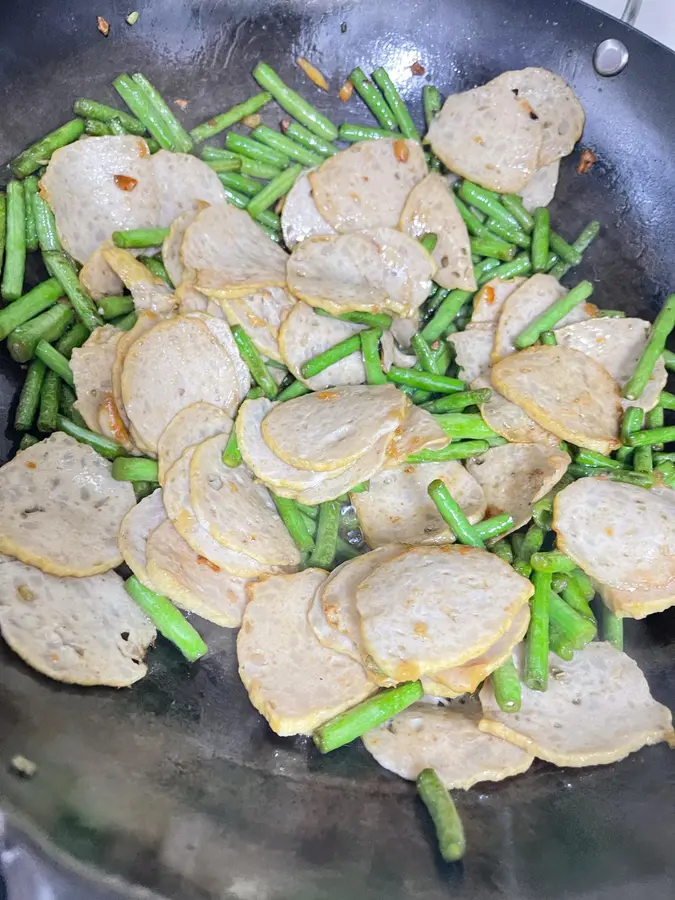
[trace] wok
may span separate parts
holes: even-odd
[[[89,873],[82,896],[98,896],[95,871],[119,880],[120,895],[129,896],[132,883],[172,898],[234,900],[437,900],[454,894],[466,898],[672,898],[675,892],[675,755],[662,745],[632,755],[619,764],[585,770],[560,770],[538,763],[526,775],[456,795],[470,849],[464,865],[443,866],[413,786],[384,771],[356,744],[322,759],[307,739],[277,739],[253,709],[236,674],[233,633],[203,626],[212,653],[192,668],[162,641],[153,653],[149,676],[130,690],[82,689],[55,684],[30,671],[0,642],[0,790],[12,840],[22,833],[68,859],[51,884],[62,884],[71,865]],[[249,70],[262,57],[297,87],[303,81],[292,60],[302,53],[318,64],[331,80],[331,94],[308,91],[316,105],[339,120],[357,120],[362,110],[356,101],[345,111],[335,92],[353,65],[386,65],[418,115],[422,78],[409,78],[409,66],[418,59],[443,93],[465,89],[510,68],[543,64],[572,82],[588,113],[583,144],[596,150],[600,161],[585,177],[575,174],[573,157],[564,162],[552,220],[571,237],[591,218],[600,218],[604,228],[578,275],[597,281],[597,303],[653,317],[667,288],[675,286],[675,161],[675,58],[666,49],[574,0],[435,0],[401,3],[366,0],[341,4],[332,0],[197,2],[149,0],[132,29],[123,20],[134,5],[39,0],[23,7],[3,3],[0,13],[1,159],[8,160],[30,141],[64,121],[76,96],[116,101],[109,82],[121,71],[144,71],[169,99],[189,98],[184,118],[189,126],[254,92]],[[628,649],[643,667],[657,699],[675,708],[675,612],[628,624]],[[8,428],[20,375],[16,366],[0,360],[0,457],[7,459],[15,437]],[[619,36],[631,51],[627,69],[615,79],[601,79],[591,67],[598,41]],[[23,781],[9,771],[9,759],[20,752],[39,764],[36,777]],[[96,13],[107,17],[113,27],[107,40],[96,31]],[[70,883],[63,896],[73,900],[78,890]],[[51,896],[29,888],[26,897]],[[110,886],[100,896],[119,896]]]

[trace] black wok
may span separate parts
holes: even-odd
[[[150,676],[132,689],[118,692],[64,687],[34,674],[0,643],[0,794],[11,825],[96,870],[173,898],[233,900],[435,900],[453,895],[469,898],[597,898],[661,900],[675,896],[675,755],[664,746],[644,750],[615,765],[585,770],[560,770],[538,763],[524,776],[457,795],[470,850],[463,866],[441,865],[414,787],[379,768],[358,744],[321,758],[306,739],[277,739],[254,711],[236,674],[233,634],[204,626],[212,653],[192,668],[162,641],[152,654]],[[574,158],[566,159],[552,217],[563,233],[572,236],[592,217],[602,220],[603,232],[578,274],[597,281],[597,303],[652,317],[668,287],[675,287],[675,95],[675,57],[656,44],[574,0],[430,0],[418,2],[299,0],[295,2],[188,2],[153,0],[140,6],[140,20],[131,28],[123,22],[134,3],[38,0],[21,6],[5,3],[0,10],[1,159],[8,160],[26,144],[65,120],[74,98],[83,95],[116,102],[109,82],[118,72],[143,70],[169,98],[189,98],[184,120],[191,125],[254,92],[250,69],[262,57],[297,87],[304,82],[292,60],[301,53],[318,63],[331,80],[331,95],[308,91],[314,102],[338,120],[360,118],[356,100],[346,112],[335,92],[353,65],[385,65],[403,87],[418,117],[422,78],[409,78],[409,64],[419,60],[443,92],[462,90],[510,68],[543,64],[572,82],[588,113],[583,144],[596,150],[601,161],[583,178],[574,172]],[[644,668],[656,698],[675,708],[675,612],[628,624],[628,649]],[[601,79],[592,68],[592,51],[600,39],[621,36],[631,53],[628,68],[615,79]],[[5,432],[20,378],[17,367],[0,358],[0,421]],[[36,777],[23,781],[9,771],[9,759],[21,752],[39,764]],[[0,440],[0,458],[8,458],[15,436],[8,430]],[[97,13],[111,21],[107,40],[96,30]]]

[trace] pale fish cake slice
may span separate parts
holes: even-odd
[[[524,443],[555,444],[559,442],[552,434],[541,427],[518,406],[510,402],[497,391],[492,384],[488,373],[472,381],[471,388],[475,390],[486,388],[491,389],[492,393],[489,400],[479,405],[480,412],[486,424],[501,436],[513,443]]]
[[[506,357],[496,364],[492,371],[492,381],[497,390],[510,401],[519,406],[542,427],[558,437],[584,448],[607,455],[620,446],[619,431],[621,415],[621,399],[618,385],[603,366],[579,351],[562,346],[537,345]]]
[[[642,619],[651,614],[663,611],[675,605],[675,579],[664,587],[654,588],[639,588],[635,590],[622,590],[605,585],[596,584],[597,590],[606,606],[619,618],[627,618]]]
[[[432,172],[411,190],[400,218],[399,229],[418,239],[431,232],[437,236],[437,242],[432,255],[438,267],[433,280],[447,290],[457,288],[469,291],[476,291],[476,281],[474,277],[470,243],[467,228],[458,210],[452,193],[444,177]]]
[[[158,460],[158,479],[160,484],[164,483],[168,471],[188,447],[196,445],[217,434],[224,434],[229,437],[233,427],[233,421],[228,413],[213,404],[200,401],[189,406],[177,413],[162,433],[158,442],[157,456]]]
[[[223,627],[239,627],[246,602],[246,586],[252,580],[231,575],[195,552],[183,539],[169,520],[165,520],[150,536],[147,543],[147,570],[151,581],[159,592],[183,609],[193,612],[205,619]]]
[[[364,326],[317,314],[312,307],[302,302],[297,302],[279,329],[279,349],[281,358],[295,378],[316,392],[330,387],[351,384],[362,384],[367,380],[360,348],[350,355],[309,378],[304,377],[301,370],[304,363],[342,341],[360,332]]]
[[[330,471],[342,468],[354,462],[375,446],[383,436],[392,435],[403,419],[408,405],[406,397],[392,385],[361,385],[341,387],[300,397],[277,406],[262,421],[262,436],[274,453],[291,466],[316,471]]]
[[[337,470],[329,473],[317,472],[295,468],[277,457],[265,442],[262,436],[261,426],[265,417],[277,404],[263,397],[246,400],[239,409],[236,421],[236,430],[239,449],[244,461],[258,479],[273,490],[286,489],[298,492],[318,485],[327,478],[345,471],[345,469]]]
[[[280,362],[284,360],[279,344],[281,327],[297,304],[293,297],[284,289],[272,287],[240,298],[223,299],[220,304],[230,326],[239,325],[244,329],[259,352],[268,358]]]
[[[519,99],[527,102],[535,112],[542,129],[543,137],[538,160],[538,166],[544,166],[572,152],[583,131],[585,116],[583,108],[572,88],[558,75],[544,68],[528,67],[523,69],[504,72],[491,83],[507,86],[512,92],[517,92]]]
[[[288,193],[285,198],[281,218],[281,225],[284,242],[291,251],[295,245],[306,238],[318,235],[333,234],[334,230],[323,217],[315,205],[309,175],[317,169],[310,169],[301,173]]]
[[[415,703],[391,719],[362,736],[363,745],[381,766],[410,781],[416,780],[421,771],[427,768],[433,768],[447,789],[468,789],[478,782],[496,781],[525,772],[534,760],[532,755],[497,738],[479,731],[478,726],[481,716],[478,700],[468,698],[437,706],[425,703]]]
[[[409,455],[416,453],[424,449],[439,449],[446,446],[449,442],[449,438],[430,413],[412,404],[407,410],[402,423],[395,431],[387,453],[385,468],[395,468],[405,463]]]
[[[267,720],[273,730],[279,735],[308,734],[320,725],[369,696],[376,689],[368,679],[362,666],[344,654],[327,649],[320,644],[308,622],[307,614],[314,596],[327,574],[320,569],[307,569],[301,573],[268,577],[251,585],[248,590],[250,599],[245,609],[237,641],[239,673],[253,705]]]
[[[267,488],[256,480],[246,466],[228,468],[221,460],[227,441],[227,436],[217,435],[195,447],[190,466],[190,502],[198,519],[218,542],[227,548],[250,556],[264,564],[274,566],[298,566],[301,560],[300,554],[278,512]]]
[[[494,342],[495,334],[494,328],[486,325],[477,325],[462,331],[449,335],[448,340],[454,348],[456,362],[459,368],[459,377],[464,381],[471,382],[489,373]]]
[[[547,207],[554,198],[559,176],[560,160],[556,160],[539,168],[525,187],[519,192],[525,208],[532,213],[539,207]]]
[[[415,547],[382,564],[357,587],[357,603],[365,647],[379,668],[400,682],[460,665],[480,655],[497,641],[509,628],[516,614],[533,593],[532,583],[520,576],[506,563],[485,550],[448,544],[441,546]]]
[[[414,315],[427,298],[436,269],[436,263],[419,242],[391,228],[379,228],[345,235],[320,236],[308,238],[294,248],[287,265],[288,288],[293,295],[312,306],[322,308],[336,316],[350,311],[385,312],[405,317]]]
[[[558,344],[583,352],[602,365],[622,388],[631,377],[648,339],[651,326],[650,322],[637,318],[623,318],[602,317],[556,329]],[[622,400],[623,407],[638,406],[647,411],[652,409],[658,404],[661,391],[665,388],[668,375],[662,356],[657,361],[647,384],[640,397],[633,401]]]
[[[117,344],[124,332],[111,325],[105,325],[94,330],[81,347],[77,347],[73,350],[70,362],[74,380],[77,398],[75,407],[82,416],[88,428],[94,431],[99,432],[99,408],[105,397],[112,393],[112,369],[116,354]]]
[[[233,414],[240,394],[233,364],[222,347],[214,338],[206,325],[192,314],[168,319],[158,324],[132,344],[124,359],[121,382],[123,405],[136,434],[150,450],[156,453],[158,440],[166,427],[178,412],[198,401],[209,402]]]
[[[635,486],[594,477],[581,479],[563,489],[555,498],[553,524],[559,548],[569,556],[596,582],[622,590],[652,589],[663,588],[675,579],[675,504],[667,496]]]
[[[215,301],[209,299],[205,312],[195,311],[186,315],[202,322],[206,325],[212,336],[229,359],[234,369],[238,396],[238,403],[242,402],[251,387],[251,377],[250,372],[240,353],[220,305]]]
[[[174,293],[162,279],[155,275],[141,262],[127,250],[114,247],[103,251],[103,256],[108,265],[118,276],[129,290],[133,298],[136,311],[148,310],[160,314],[169,314],[175,309],[177,302]]]
[[[56,433],[18,454],[0,469],[0,551],[54,575],[81,577],[107,571],[123,562],[117,543],[117,534],[123,518],[135,503],[134,493],[130,483],[117,481],[111,475],[112,464],[89,447],[60,432]]]
[[[428,139],[435,154],[454,172],[485,187],[501,193],[517,192],[527,185],[538,165],[543,136],[543,131],[540,121],[532,118],[529,103],[514,94],[508,85],[494,80],[485,85],[447,98],[440,112],[431,123],[428,133]]]
[[[538,273],[530,278],[515,291],[511,293],[503,305],[497,327],[492,355],[493,364],[516,351],[515,340],[526,327],[558,300],[563,298],[569,292],[554,278],[548,274]],[[588,304],[580,304],[568,314],[556,325],[556,329],[572,323],[588,320],[589,316]]]
[[[112,240],[108,239],[101,244],[89,257],[81,268],[79,275],[80,283],[95,301],[108,296],[117,296],[122,293],[124,286],[122,281],[106,262],[103,251],[114,247]]]
[[[394,365],[404,368],[412,368],[417,362],[417,357],[413,353],[402,350],[394,338],[391,331],[387,330],[382,333],[381,340],[380,360],[381,366],[384,372],[388,373],[392,365]]]
[[[205,162],[192,154],[168,151],[163,149],[151,155],[150,161],[155,178],[160,205],[158,225],[168,227],[181,213],[198,211],[208,204],[224,205],[226,201],[225,191],[216,172]]]
[[[480,484],[457,460],[416,464],[404,464],[394,469],[387,469],[372,477],[367,491],[352,494],[351,498],[367,543],[372,548],[394,543],[411,545],[452,543],[455,538],[427,493],[428,486],[434,479],[441,479],[472,524],[481,521],[486,512],[486,500]]]
[[[515,646],[524,639],[530,622],[530,608],[526,603],[515,616],[509,629],[491,647],[478,657],[458,667],[444,670],[433,675],[434,680],[453,690],[458,695],[474,692],[484,680],[510,657]]]
[[[81,578],[57,577],[8,557],[0,556],[0,630],[4,639],[15,653],[36,671],[57,681],[85,686],[104,685],[114,687],[127,687],[140,679],[148,672],[144,660],[148,647],[154,643],[156,632],[152,623],[126,592],[123,581],[114,571]]]
[[[428,174],[422,146],[416,141],[401,138],[359,142],[327,159],[318,169],[309,175],[315,205],[323,218],[338,232],[345,233],[383,227],[396,228],[410,191]]]
[[[85,263],[103,242],[111,238],[113,231],[153,227],[159,224],[160,205],[148,146],[143,138],[122,135],[90,138],[78,141],[54,151],[40,182],[40,192],[55,214],[57,229],[64,249],[78,262]],[[123,185],[132,183],[133,190],[125,190]]]
[[[194,209],[182,213],[173,220],[169,227],[169,233],[163,242],[161,250],[162,261],[175,288],[180,286],[189,271],[183,264],[181,256],[181,248],[186,229],[195,219],[201,209]]]
[[[471,319],[467,328],[472,328],[476,326],[487,326],[496,329],[503,306],[509,296],[528,280],[523,277],[518,277],[508,280],[496,278],[489,281],[474,295]]]
[[[179,459],[166,474],[163,492],[163,499],[167,514],[178,532],[197,554],[229,573],[244,578],[255,577],[275,571],[273,567],[265,566],[246,554],[227,549],[214,539],[206,528],[200,524],[190,503],[189,490],[189,471],[195,447],[188,447]]]
[[[487,504],[486,515],[490,517],[504,512],[514,516],[514,530],[529,521],[532,515],[533,504],[547,494],[563,476],[571,461],[570,456],[555,445],[544,445],[533,443],[510,443],[490,448],[483,454],[467,461],[467,470],[481,487]]]
[[[246,296],[258,290],[271,287],[286,287],[286,252],[269,238],[245,211],[225,203],[202,210],[186,230],[182,245],[182,259],[184,266],[196,271],[195,287],[208,296],[219,298]]]
[[[147,570],[147,543],[150,536],[161,524],[167,520],[167,514],[163,503],[162,490],[158,488],[150,495],[142,499],[139,503],[132,507],[122,520],[118,534],[118,545],[125,562],[139,581],[152,590],[159,590],[152,581]]]
[[[483,712],[479,727],[481,731],[500,737],[536,756],[558,766],[582,766],[608,764],[620,760],[644,746],[666,741],[672,743],[674,738],[670,711],[652,698],[646,679],[637,665],[631,658],[608,643],[592,642],[569,662],[550,654],[548,690],[544,692],[530,690],[523,684],[521,710],[515,713],[504,713],[498,708],[490,682],[486,682],[479,694]],[[517,662],[523,663],[523,654],[516,651]]]

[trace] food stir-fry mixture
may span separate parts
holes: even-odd
[[[123,687],[142,679],[158,631],[193,663],[208,652],[193,615],[237,630],[238,672],[253,704],[278,735],[311,735],[323,754],[359,738],[378,763],[417,785],[436,825],[441,855],[451,861],[464,853],[463,829],[448,791],[524,773],[536,757],[562,767],[607,764],[651,743],[674,740],[670,711],[653,699],[640,668],[623,650],[623,622],[675,606],[675,428],[663,421],[675,398],[664,389],[675,358],[664,346],[675,322],[675,295],[669,296],[654,324],[593,305],[590,282],[560,284],[600,231],[591,221],[571,243],[551,227],[549,213],[561,159],[571,153],[583,130],[584,112],[572,89],[559,76],[538,67],[504,73],[486,84],[444,99],[430,84],[423,91],[426,132],[423,139],[386,70],[352,72],[339,96],[368,106],[377,125],[335,125],[260,62],[253,74],[262,92],[187,132],[144,75],[122,75],[113,83],[130,112],[85,99],[75,101],[75,118],[15,158],[0,217],[4,250],[0,336],[26,376],[14,416],[20,451],[0,472],[0,629],[7,644],[36,671],[66,683]],[[28,291],[23,282],[27,250],[40,253],[49,277]],[[304,59],[302,69],[324,88],[321,74]]]

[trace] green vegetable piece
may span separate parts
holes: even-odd
[[[0,311],[0,340],[5,338],[16,329],[50,308],[63,294],[60,284],[54,279],[47,279]]]
[[[112,467],[112,475],[116,480],[134,482],[141,481],[158,482],[158,464],[156,460],[138,457],[118,457],[114,459]]]
[[[267,398],[272,399],[276,398],[278,391],[277,385],[265,365],[261,356],[248,335],[241,326],[237,325],[232,327],[231,331],[240,353],[250,372],[253,379],[260,387]]]
[[[112,234],[112,240],[116,247],[128,249],[137,248],[144,248],[160,246],[169,234],[169,228],[142,228],[124,231],[114,231]]]
[[[299,164],[290,166],[277,177],[273,179],[254,196],[247,205],[247,210],[251,216],[255,219],[289,191],[299,176],[302,172],[302,168]]]
[[[150,106],[155,110],[165,126],[165,133],[169,134],[172,144],[169,149],[179,152],[189,153],[192,149],[192,140],[177,119],[173,112],[166,103],[161,95],[146,77],[140,73],[135,73],[132,77],[133,81]],[[160,142],[158,136],[152,135]]]
[[[535,344],[538,340],[542,332],[551,330],[569,313],[580,304],[589,298],[593,291],[593,285],[587,281],[583,281],[567,293],[567,295],[556,301],[519,334],[515,341],[515,346],[519,349],[524,349]]]
[[[132,296],[110,296],[101,298],[96,301],[97,311],[105,321],[109,321],[125,315],[136,310]]]
[[[491,218],[487,218],[482,229],[486,229],[510,244],[515,244],[522,249],[529,250],[532,244],[532,237],[525,232],[515,227],[510,227],[500,220]],[[548,261],[548,255],[547,253],[546,264]]]
[[[503,261],[509,261],[513,259],[516,253],[517,249],[515,245],[507,243],[500,238],[487,234],[471,238],[470,243],[472,253],[482,256]]]
[[[498,537],[503,534],[512,529],[514,525],[514,519],[509,513],[502,513],[484,520],[473,526],[477,535],[484,541]]]
[[[420,134],[414,124],[407,108],[389,75],[383,67],[378,67],[372,74],[372,79],[379,88],[387,105],[391,111],[400,130],[405,137],[417,141],[421,140]]]
[[[535,571],[550,572],[571,572],[576,568],[576,564],[563,553],[557,550],[546,552],[535,552],[531,555],[530,560],[532,567]]]
[[[58,430],[62,431],[79,441],[89,445],[101,455],[110,460],[113,460],[119,456],[124,456],[127,451],[118,443],[80,426],[63,416],[59,415],[57,421]]]
[[[457,393],[465,390],[467,385],[458,379],[427,372],[422,372],[412,369],[407,369],[396,366],[391,366],[388,373],[388,381],[438,393]]]
[[[502,204],[498,195],[465,179],[459,185],[459,195],[464,202],[476,208],[491,218],[501,222],[510,228],[518,230],[520,226],[518,221]]]
[[[333,142],[337,137],[337,127],[320,113],[307,101],[287,86],[273,69],[263,62],[259,62],[253,70],[253,77],[263,89],[268,91],[281,107],[317,136]]]
[[[321,753],[328,753],[345,745],[380,725],[422,698],[424,691],[420,681],[406,682],[385,690],[347,710],[317,728],[312,735],[313,741]]]
[[[572,265],[578,265],[581,261],[581,253],[554,231],[550,231],[549,239],[550,249],[563,261]]]
[[[38,438],[31,434],[28,433],[23,435],[20,442],[19,441],[18,452],[29,448],[40,442]]]
[[[124,128],[125,132],[142,136],[147,130],[141,121],[125,112],[90,99],[81,98],[74,102],[73,111],[76,115],[86,119],[93,119],[104,123],[116,120],[120,122]]]
[[[32,175],[26,177],[23,182],[24,196],[25,220],[25,235],[26,249],[31,252],[38,250],[38,239],[33,200],[38,190],[38,179]]]
[[[594,451],[583,449],[579,449],[576,454],[575,459],[579,464],[602,468],[607,468],[622,469],[626,468],[625,464],[617,460]]]
[[[323,157],[317,154],[298,143],[288,136],[275,131],[267,126],[261,124],[254,129],[252,133],[253,138],[304,166],[313,167],[320,165],[323,161]]]
[[[45,433],[56,431],[59,411],[60,387],[60,378],[54,371],[48,370],[45,375],[40,394],[39,410],[37,422],[37,427],[38,431]]]
[[[207,653],[208,648],[198,633],[193,627],[167,598],[145,587],[136,577],[132,576],[125,582],[125,588],[134,601],[138,604],[154,623],[157,629],[167,640],[171,641],[190,662],[194,662]]]
[[[161,148],[169,150],[177,149],[174,143],[174,136],[170,125],[150,97],[149,92],[145,90],[129,75],[125,73],[113,80],[113,85],[134,115],[144,126]]]
[[[130,331],[136,323],[137,319],[137,313],[133,310],[127,314],[118,318],[112,320],[111,324],[112,324],[119,329],[125,331]]]
[[[4,300],[9,301],[18,299],[22,295],[24,278],[26,251],[26,233],[25,196],[22,184],[18,181],[10,181],[6,189],[6,236],[4,269],[2,276],[1,292]]]
[[[574,651],[555,623],[549,621],[549,650],[565,661],[571,661],[574,655]]]
[[[596,636],[597,630],[594,622],[578,613],[560,597],[550,590],[549,599],[550,618],[563,637],[573,650],[581,650]]]
[[[35,351],[35,356],[43,361],[49,369],[57,374],[68,384],[72,387],[74,384],[73,374],[68,361],[58,350],[44,340],[40,340],[37,345]]]
[[[460,860],[464,855],[466,848],[466,841],[463,827],[459,815],[452,799],[434,769],[428,767],[420,773],[417,779],[418,793],[428,810],[435,827],[439,850],[443,859],[447,862],[455,862]]]
[[[434,413],[442,413],[447,412],[460,411],[470,406],[477,405],[488,402],[492,394],[491,388],[480,389],[465,391],[443,397],[425,404],[423,408],[429,412]]]
[[[622,394],[626,399],[635,400],[639,398],[644,390],[659,357],[663,354],[666,342],[675,324],[675,294],[670,294],[666,300],[651,328],[648,340],[643,350],[632,376],[624,386]]]
[[[594,624],[595,624],[595,617],[587,599],[585,598],[584,593],[579,581],[574,576],[574,572],[569,573],[566,586],[562,589],[562,598],[574,611]]]
[[[230,468],[236,468],[242,463],[242,459],[238,444],[238,440],[236,431],[233,427],[222,455],[222,460],[224,464]]]
[[[535,571],[532,576],[534,587],[534,593],[530,600],[531,612],[531,617],[526,640],[526,650],[524,676],[523,681],[529,689],[539,691],[546,691],[548,684],[549,622],[549,598],[551,593],[551,572]]]
[[[335,557],[338,532],[340,521],[340,503],[336,500],[321,503],[319,510],[319,517],[314,549],[309,559],[308,566],[329,569]]]
[[[59,251],[62,249],[60,240],[56,229],[55,218],[48,204],[39,194],[35,194],[32,198],[37,235],[40,249],[43,253],[49,251]]]
[[[174,287],[169,275],[161,259],[157,256],[139,256],[138,260],[146,266],[154,276],[163,280],[170,288]]]
[[[265,91],[255,95],[244,102],[236,105],[225,112],[217,115],[192,129],[190,135],[194,143],[199,143],[218,134],[227,128],[247,117],[256,113],[272,100],[272,96],[269,92]]]
[[[469,521],[461,508],[451,495],[445,483],[439,479],[435,479],[428,487],[428,493],[435,504],[440,514],[460,543],[471,546],[485,549],[485,544],[473,525]]]
[[[511,657],[489,675],[497,704],[503,712],[518,712],[521,707],[521,690],[520,679],[512,657]]]
[[[80,119],[75,119],[49,133],[38,141],[31,145],[9,164],[14,177],[22,179],[31,174],[41,167],[46,165],[54,151],[77,140],[84,131],[84,122]]]
[[[33,358],[38,344],[41,340],[52,341],[58,339],[73,320],[74,316],[71,308],[64,303],[57,303],[38,316],[19,326],[9,335],[7,345],[10,355],[18,362],[26,362]]]
[[[380,354],[380,340],[382,333],[380,329],[376,328],[367,328],[358,335],[360,342],[366,376],[366,382],[369,384],[386,384],[388,380],[386,375],[382,369]]]
[[[22,389],[20,394],[15,416],[14,424],[16,431],[27,431],[33,426],[40,401],[41,390],[47,369],[44,363],[38,359],[34,359],[28,368]]]
[[[535,210],[534,217],[534,228],[532,233],[531,250],[532,267],[534,272],[542,272],[546,270],[548,261],[549,252],[550,230],[550,220],[548,208],[539,207]]]
[[[321,156],[327,158],[339,152],[339,148],[332,143],[320,138],[302,125],[295,123],[288,123],[285,132],[287,136],[308,149],[313,150]]]
[[[281,168],[244,156],[240,156],[240,171],[242,175],[257,179],[270,180],[278,176],[282,172]]]
[[[502,205],[507,212],[515,221],[518,227],[527,233],[533,232],[534,227],[534,216],[524,207],[522,199],[519,195],[511,194],[499,195],[499,198]]]
[[[357,93],[380,124],[381,128],[392,132],[396,130],[397,124],[395,116],[376,85],[368,79],[361,68],[357,67],[350,73],[349,80]]]
[[[429,462],[443,462],[455,459],[464,459],[471,458],[486,452],[489,448],[488,442],[483,440],[465,440],[449,443],[446,447],[435,450],[422,450],[417,453],[408,456],[405,462],[411,464]]]
[[[634,433],[640,431],[643,425],[644,413],[641,407],[630,407],[624,411],[621,427],[621,437],[624,444],[628,443],[628,438]]]
[[[104,323],[96,311],[93,301],[82,287],[73,263],[67,255],[58,251],[48,251],[43,253],[45,265],[50,275],[58,280],[64,292],[70,301],[77,318],[91,331]]]
[[[298,549],[302,552],[310,552],[314,549],[315,545],[312,533],[308,528],[303,518],[303,515],[293,500],[279,497],[272,492],[272,498],[281,517]]]
[[[429,128],[431,123],[442,107],[442,99],[438,88],[432,85],[425,85],[422,92],[423,106],[426,126]]]
[[[239,192],[247,197],[254,197],[261,189],[260,183],[253,178],[234,172],[219,172],[219,178],[223,186]],[[220,163],[208,163],[213,167],[220,166]],[[227,165],[231,165],[228,161]]]
[[[80,323],[76,323],[66,331],[60,339],[55,343],[55,349],[69,361],[71,357],[74,349],[82,346],[89,336],[89,332],[87,328]]]
[[[440,414],[435,414],[434,417],[438,425],[454,440],[489,440],[499,437],[485,422],[479,414],[452,412]]]
[[[361,339],[360,334],[355,334],[305,362],[300,369],[303,376],[308,379],[318,374],[336,363],[361,349]]]

